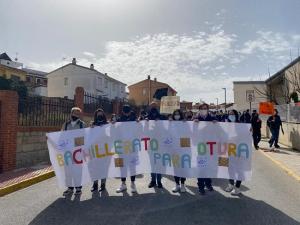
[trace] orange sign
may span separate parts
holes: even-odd
[[[274,111],[274,104],[271,102],[260,102],[259,105],[259,112],[260,114],[273,115]]]

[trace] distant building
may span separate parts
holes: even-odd
[[[234,101],[235,105],[235,109],[239,111],[244,111],[248,109],[250,109],[250,103],[247,98],[247,93],[253,93],[253,102],[251,102],[251,107],[252,111],[254,109],[259,110],[259,103],[267,101],[266,90],[267,92],[267,87],[265,81],[234,81],[233,83]]]
[[[134,101],[136,105],[147,105],[150,103],[154,100],[159,100],[164,96],[176,96],[177,92],[169,85],[165,83],[157,81],[157,79],[151,80],[151,76],[148,76],[148,78],[137,83],[128,86],[129,92],[129,99],[130,101]]]
[[[72,62],[57,69],[47,74],[48,82],[48,97],[66,97],[70,99],[74,99],[75,87],[83,87],[85,91],[91,94],[104,97],[111,99],[117,98],[122,99],[126,98],[126,84],[119,81],[109,76],[105,73],[101,73],[95,69],[93,64],[90,65],[90,67],[85,67],[77,64],[74,57]]]
[[[45,72],[34,70],[26,68],[21,69],[26,72],[26,84],[31,94],[36,95],[42,96],[46,96],[48,95],[47,90],[47,73]]]
[[[0,76],[5,78],[7,79],[11,79],[23,81],[26,81],[26,72],[22,70],[22,68],[23,64],[18,62],[12,61],[10,57],[5,53],[1,53],[3,54],[0,54]]]

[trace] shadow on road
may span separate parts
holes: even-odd
[[[250,198],[246,196],[236,197],[228,197],[216,191],[209,193],[205,196],[200,196],[197,192],[197,188],[188,186],[190,193],[178,195],[173,195],[167,191],[131,196],[127,195],[119,196],[111,196],[105,195],[101,196],[95,196],[89,200],[79,201],[62,198],[58,198],[31,221],[30,225],[70,224],[74,225],[79,224],[89,225],[90,224],[103,224],[107,225],[112,224],[127,224],[156,225],[160,224],[167,225],[187,225],[191,224],[212,225],[233,225],[247,224],[251,225],[268,224],[277,225],[300,224],[300,223],[273,207],[261,201]],[[215,182],[215,184],[224,186],[224,180],[223,183]]]

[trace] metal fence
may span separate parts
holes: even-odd
[[[278,111],[282,121],[293,123],[300,123],[300,106],[297,106],[289,104],[286,104],[282,105],[276,105],[276,108]]]
[[[112,100],[109,99],[104,97],[95,95],[85,92],[84,95],[84,112],[87,113],[93,113],[97,110],[95,109],[101,108],[103,109],[105,113],[113,113],[113,104]]]
[[[71,109],[74,105],[74,100],[67,99],[61,98],[48,97],[36,96],[27,96],[27,97],[19,99],[18,114],[18,122],[19,126],[61,126],[69,117]]]

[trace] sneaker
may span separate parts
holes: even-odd
[[[121,188],[119,188],[115,191],[118,193],[120,193],[127,190],[127,188],[126,184],[122,183],[120,187]]]
[[[241,193],[240,188],[235,187],[231,192],[231,195],[239,195]]]
[[[206,186],[207,190],[211,192],[215,190],[213,188],[210,184],[210,186]]]
[[[158,182],[157,188],[158,187],[159,188],[163,188],[163,186],[161,182]]]
[[[148,186],[148,188],[152,188],[156,186],[156,183],[152,181],[151,181]]]
[[[258,150],[259,150],[259,146],[255,146],[255,149]]]
[[[204,188],[202,189],[203,188],[199,189],[199,193],[202,195],[205,195],[205,191]]]
[[[106,185],[105,184],[101,184],[99,191],[99,192],[103,192],[102,191],[106,190]]]
[[[180,186],[176,184],[176,185],[172,190],[173,193],[176,193],[180,191]]]
[[[281,147],[277,144],[276,146],[275,144],[275,148],[279,148]]]
[[[98,185],[93,185],[91,189],[91,192],[94,192],[98,190]]]
[[[81,195],[82,193],[81,188],[76,188],[75,195]]]
[[[185,193],[186,192],[186,188],[184,184],[181,184],[180,191],[181,193]]]
[[[67,190],[63,192],[63,195],[66,196],[66,195],[73,194],[73,189],[72,188],[68,188]]]
[[[228,184],[228,185],[225,189],[226,192],[232,192],[234,188],[235,187],[231,184]]]
[[[136,186],[134,182],[131,182],[131,191],[132,193],[136,193],[137,191]]]

